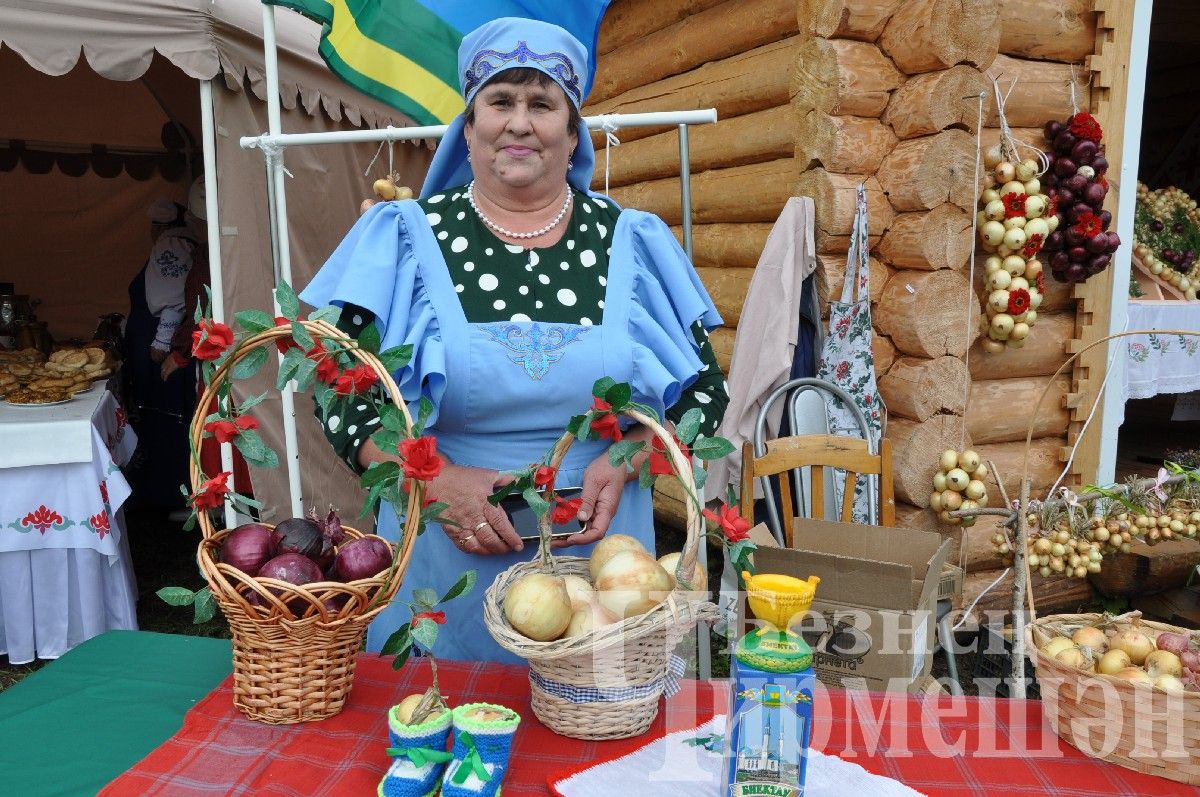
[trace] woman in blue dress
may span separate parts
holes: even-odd
[[[485,500],[506,479],[502,474],[541,460],[562,434],[570,418],[592,406],[591,386],[602,376],[632,385],[633,397],[672,422],[693,406],[703,411],[703,432],[714,434],[728,397],[707,333],[722,322],[691,264],[664,223],[652,214],[620,209],[611,199],[589,192],[595,154],[579,112],[591,73],[586,48],[560,27],[538,21],[508,18],[487,23],[463,39],[457,64],[467,111],[453,121],[435,156],[419,199],[380,203],[364,214],[301,295],[308,304],[341,306],[341,328],[353,335],[374,321],[385,348],[411,343],[413,360],[394,375],[407,402],[428,398],[436,409],[425,431],[434,437],[445,466],[429,487],[429,495],[450,505],[443,514],[458,525],[431,525],[417,542],[399,595],[368,629],[367,648],[378,651],[390,634],[411,618],[407,606],[416,587],[445,592],[465,569],[477,570],[479,588],[449,603],[436,653],[446,659],[516,662],[485,630],[481,604],[485,588],[507,567],[535,556],[535,545],[524,546],[506,513]],[[608,439],[575,442],[555,478],[557,488],[581,487],[583,531],[554,544],[582,557],[608,531],[630,534],[655,551],[651,496],[635,476],[607,462]],[[382,451],[369,438],[381,423],[368,403],[349,398],[329,415],[325,433],[350,466],[359,471],[397,455]],[[400,524],[391,505],[379,507],[378,533],[397,540]],[[649,430],[625,427],[624,438],[650,441]]]

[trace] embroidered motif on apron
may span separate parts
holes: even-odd
[[[426,431],[437,438],[439,449],[457,464],[502,470],[520,469],[542,458],[560,437],[571,417],[591,407],[593,382],[605,375],[626,383],[633,378],[633,354],[627,319],[632,290],[632,269],[615,257],[610,260],[603,321],[596,326],[518,321],[469,324],[441,257],[424,257],[420,271],[439,322],[446,360],[446,387],[435,424]],[[527,543],[523,551],[497,556],[470,555],[460,551],[437,524],[430,524],[415,545],[410,565],[395,599],[368,628],[367,650],[378,651],[391,633],[412,618],[408,607],[415,589],[426,586],[443,595],[465,570],[476,569],[478,578],[473,592],[445,604],[447,619],[434,651],[439,658],[517,663],[524,662],[496,644],[483,624],[482,597],[497,575],[514,564],[531,560],[536,554],[536,543]],[[634,480],[627,484],[609,532],[630,534],[654,551],[654,532],[651,493]],[[555,484],[561,488],[580,486],[587,465],[605,452],[611,441],[578,441],[569,449]],[[398,538],[399,521],[393,508],[385,503],[379,510],[378,533],[392,541]],[[562,555],[587,557],[592,546],[558,550]]]
[[[872,344],[872,323],[870,314],[868,216],[865,189],[860,184],[856,197],[856,212],[840,302],[830,301],[829,332],[824,341],[817,377],[840,387],[850,395],[866,419],[873,448],[877,451],[881,433],[883,404],[878,394]],[[829,396],[825,402],[830,434],[862,438],[862,431],[851,409],[835,396]],[[867,523],[869,504],[865,478],[859,478],[856,483],[853,517],[856,522]],[[837,470],[834,477],[835,505],[841,507],[845,472]]]

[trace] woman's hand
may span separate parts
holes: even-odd
[[[641,462],[649,454],[643,453],[633,458],[633,471],[627,471],[624,465],[612,466],[606,452],[591,462],[584,474],[582,500],[578,519],[587,526],[584,531],[566,538],[552,540],[553,548],[590,544],[602,538],[607,532],[610,524],[618,509],[624,487],[628,481],[638,478]],[[639,440],[649,445],[654,436],[652,430],[638,425],[623,435],[624,439]]]
[[[448,505],[442,515],[459,526],[444,524],[443,531],[464,552],[485,555],[502,554],[523,550],[523,544],[503,509],[488,502],[485,498],[512,479],[494,470],[454,465],[447,463],[429,486],[429,496]]]

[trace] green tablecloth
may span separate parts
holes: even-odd
[[[0,794],[16,797],[77,797],[92,795],[175,733],[182,725],[184,714],[231,672],[231,649],[229,640],[129,631],[111,631],[87,641],[0,694]],[[135,703],[137,711],[126,710]]]

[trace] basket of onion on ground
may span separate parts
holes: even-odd
[[[1053,615],[1037,619],[1026,629],[1026,644],[1036,651],[1036,669],[1045,715],[1059,737],[1088,754],[1128,768],[1193,785],[1200,785],[1200,633],[1142,619],[1138,611],[1119,616],[1092,614]]]

